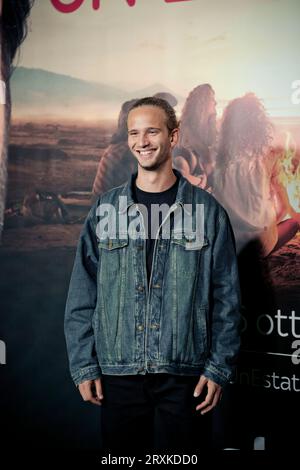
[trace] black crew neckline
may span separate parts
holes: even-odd
[[[159,192],[151,192],[145,191],[139,188],[136,184],[136,178],[134,182],[135,186],[135,189],[141,193],[143,194],[151,197],[152,196],[154,197],[158,195],[164,194],[174,189],[174,187],[178,184],[179,180],[179,179],[176,175],[176,180],[173,185],[169,188],[163,191]]]

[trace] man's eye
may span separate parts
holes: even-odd
[[[158,133],[157,132],[156,130],[155,130],[150,130],[149,133],[153,135]]]
[[[132,136],[136,136],[138,134],[135,132],[133,132],[128,135]]]

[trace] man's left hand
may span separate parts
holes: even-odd
[[[198,397],[204,390],[205,387],[207,390],[206,396],[204,401],[197,405],[196,410],[202,410],[200,414],[204,414],[212,409],[217,405],[221,398],[222,392],[222,387],[218,384],[202,375],[201,375],[199,380],[195,388],[194,393],[194,397]]]

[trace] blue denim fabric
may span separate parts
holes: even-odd
[[[142,238],[134,239],[117,226],[116,236],[109,238],[101,237],[96,228],[99,216],[95,213],[99,204],[110,203],[115,207],[117,213],[127,213],[127,219],[130,223],[129,207],[136,204],[132,196],[133,174],[128,182],[101,195],[90,210],[81,232],[70,283],[65,312],[65,334],[71,375],[76,385],[85,380],[99,378],[101,374],[128,375],[151,373],[168,373],[178,375],[204,375],[222,386],[234,378],[235,366],[240,344],[240,290],[234,238],[227,213],[212,195],[188,182],[176,169],[172,170],[180,178],[174,211],[184,204],[191,204],[193,218],[195,204],[204,204],[204,235],[202,240],[191,247],[189,233],[176,234],[176,227],[171,230],[170,237],[165,240],[159,232],[154,250],[151,276],[148,288],[146,268],[146,240]],[[119,196],[127,196],[127,204],[119,203]]]

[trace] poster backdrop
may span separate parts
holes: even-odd
[[[242,348],[236,383],[231,384],[214,416],[213,439],[217,448],[255,449],[284,452],[296,448],[297,442],[293,429],[299,422],[300,303],[299,294],[300,272],[300,70],[298,58],[300,3],[296,0],[150,0],[70,0],[35,1],[29,21],[29,33],[19,56],[10,82],[12,94],[12,118],[8,158],[8,179],[4,230],[0,249],[1,269],[1,328],[0,333],[1,421],[6,437],[28,448],[97,449],[100,441],[99,410],[83,403],[69,376],[63,332],[64,305],[77,241],[83,221],[95,196],[126,181],[137,165],[127,148],[125,118],[133,99],[159,94],[171,103],[181,121],[181,138],[173,156],[174,166],[194,184],[210,192],[224,205],[230,216],[236,238],[240,269],[243,323]]]

